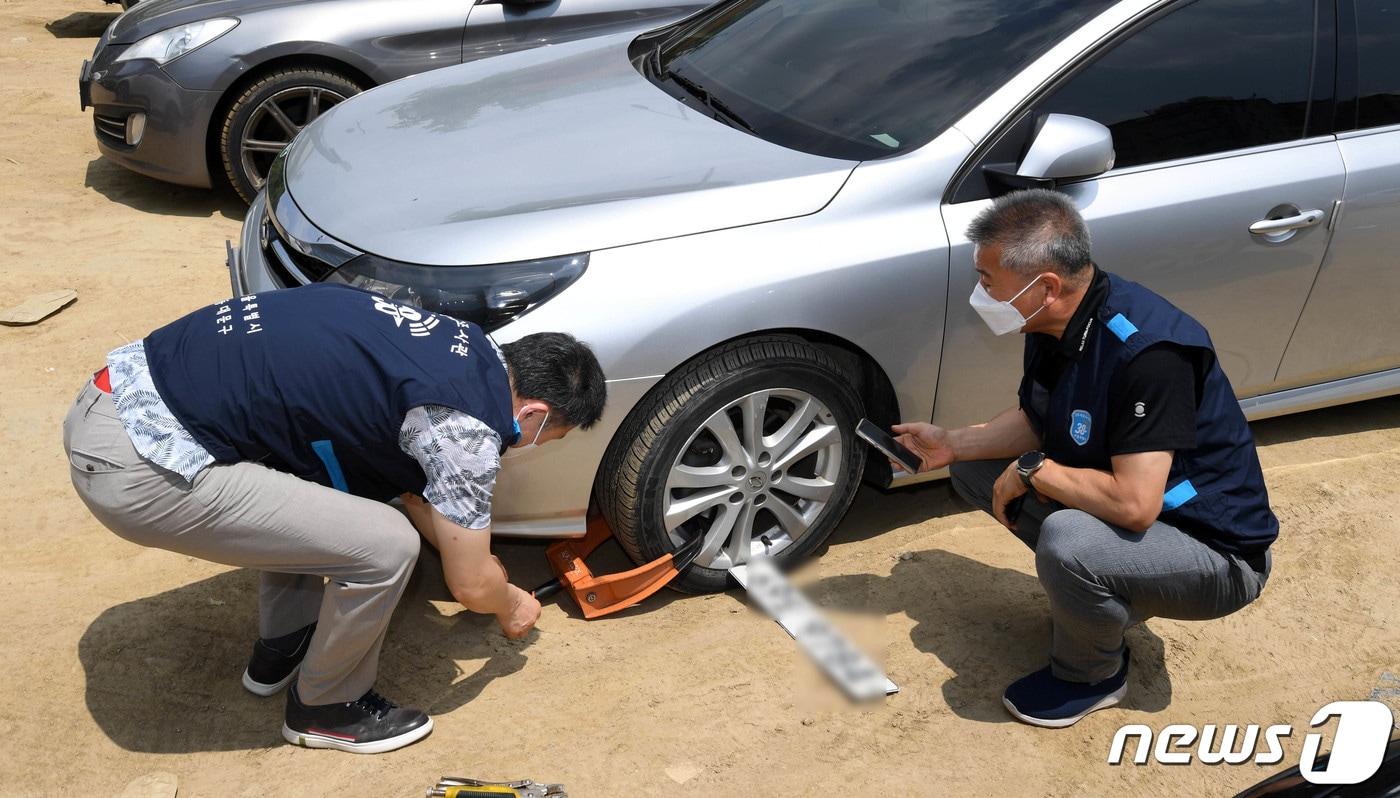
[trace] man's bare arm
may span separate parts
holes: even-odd
[[[1011,458],[1036,448],[1040,445],[1039,439],[1027,416],[1016,406],[1001,413],[986,423],[950,430],[926,423],[912,423],[896,425],[892,428],[898,442],[920,457],[920,472],[946,467],[956,461]]]
[[[411,521],[427,541],[437,549],[441,557],[445,582],[454,599],[473,612],[496,615],[508,637],[522,637],[533,625],[539,614],[539,605],[531,595],[508,582],[506,570],[498,558],[490,553],[491,527],[475,530],[465,528],[449,520],[422,498],[406,493],[402,497]]]
[[[1032,485],[1040,494],[1057,501],[1067,507],[1081,510],[1109,523],[1136,532],[1143,532],[1155,522],[1162,509],[1162,499],[1173,459],[1173,452],[1145,452],[1113,456],[1111,471],[1068,467],[1049,460],[1032,478]]]
[[[1017,406],[1003,411],[988,422],[952,430],[947,434],[957,461],[965,461],[1010,458],[1037,449],[1041,444],[1040,439],[1026,414]]]
[[[453,597],[467,609],[484,614],[497,614],[508,609],[507,581],[504,568],[490,552],[490,527],[475,530],[465,528],[449,520],[424,500],[406,493],[402,498],[411,520],[425,539],[437,549],[441,557],[445,582]]]

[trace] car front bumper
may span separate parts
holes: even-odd
[[[115,60],[127,45],[108,45],[103,35],[90,61],[85,62],[79,76],[80,108],[93,108],[94,134],[101,152],[108,159],[128,169],[168,182],[207,188],[212,184],[206,149],[207,133],[220,96],[219,92],[190,90],[181,86],[153,61],[143,60],[119,62]],[[123,134],[129,118],[138,112],[145,115],[144,132],[134,144],[128,144]]]
[[[596,428],[552,444],[542,455],[537,449],[508,460],[493,496],[493,533],[504,536],[552,539],[582,537],[588,527],[586,518],[594,475],[609,440],[626,412],[659,380],[660,376],[608,381],[609,414]],[[261,235],[267,207],[266,192],[260,192],[248,209],[237,242],[226,242],[226,260],[233,296],[245,296],[301,284],[282,275],[270,261]],[[502,340],[513,339],[508,333]]]

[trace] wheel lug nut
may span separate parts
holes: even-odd
[[[767,497],[766,494],[760,494],[754,498],[754,502],[755,506],[761,505],[765,502]]]
[[[728,497],[729,502],[737,504],[743,501],[744,495],[742,492],[734,492]]]
[[[780,469],[773,472],[770,479],[774,482],[781,480],[783,476],[783,471]]]
[[[758,465],[762,466],[766,466],[771,460],[771,456],[768,452],[763,452],[758,456],[757,461]]]
[[[746,471],[743,466],[735,465],[731,470],[731,476],[735,478],[741,478],[745,475]]]

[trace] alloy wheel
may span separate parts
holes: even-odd
[[[835,493],[843,462],[842,435],[828,406],[803,390],[780,388],[753,392],[716,411],[690,436],[668,472],[663,498],[664,527],[676,547],[700,534],[704,539],[694,564],[721,571],[761,553],[774,555],[806,536]]]
[[[239,143],[240,157],[244,172],[255,189],[261,189],[274,159],[288,146],[298,133],[328,109],[346,99],[344,95],[327,88],[312,86],[294,86],[277,92],[257,106],[250,117]]]

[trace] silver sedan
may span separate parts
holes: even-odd
[[[704,547],[682,586],[700,591],[724,586],[726,568],[764,550],[790,560],[812,553],[842,518],[862,477],[881,485],[910,484],[852,435],[857,421],[929,420],[950,427],[980,420],[1013,402],[1021,363],[1019,341],[991,336],[966,302],[976,280],[965,226],[995,195],[1020,186],[1052,186],[1072,197],[1089,221],[1100,265],[1161,292],[1205,324],[1252,419],[1400,392],[1400,190],[1400,13],[1392,0],[1199,0],[1190,4],[1152,0],[733,0],[640,36],[614,35],[495,58],[395,83],[340,105],[302,133],[277,163],[228,261],[239,294],[327,279],[367,287],[429,311],[476,319],[504,341],[542,330],[566,330],[593,344],[610,378],[608,415],[596,429],[511,463],[500,483],[497,532],[547,536],[581,535],[590,506],[603,512],[632,558],[646,561],[701,535]]]

